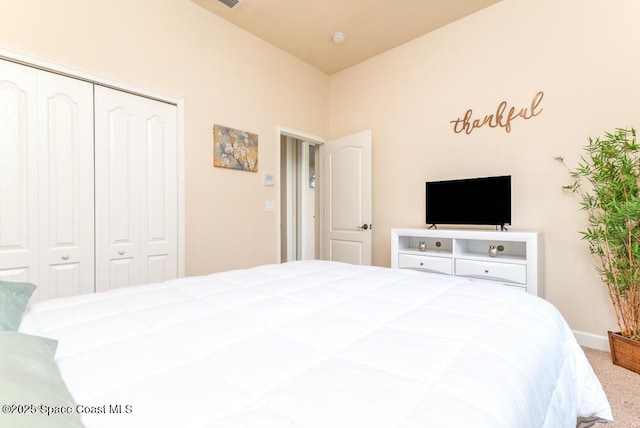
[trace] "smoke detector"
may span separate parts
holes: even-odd
[[[239,4],[240,0],[217,0],[217,1],[230,9],[232,9]]]
[[[346,37],[345,33],[341,32],[337,32],[332,35],[331,40],[336,44],[342,44],[345,40]]]

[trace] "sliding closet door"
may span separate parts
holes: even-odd
[[[92,84],[6,61],[0,59],[0,279],[33,282],[38,287],[31,301],[41,300],[94,291],[93,190],[93,103]]]
[[[38,185],[37,108],[37,71],[24,66],[0,60],[0,279],[38,283],[39,276],[38,255]]]
[[[102,291],[114,288],[177,278],[177,155],[176,106],[100,86],[95,86],[96,228],[96,290]]]
[[[36,295],[38,300],[94,292],[94,221],[93,156],[93,84],[43,71],[38,71],[38,105],[39,203],[38,210],[39,220],[40,272],[39,287]]]

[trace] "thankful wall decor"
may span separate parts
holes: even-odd
[[[473,113],[472,109],[468,109],[462,118],[450,121],[453,126],[453,131],[456,133],[464,132],[469,135],[475,129],[480,128],[486,125],[492,128],[501,127],[508,133],[511,131],[511,126],[514,119],[520,118],[528,120],[540,114],[543,110],[541,104],[543,96],[543,92],[539,90],[534,96],[529,107],[520,108],[510,107],[507,111],[507,101],[502,101],[497,108],[495,114],[486,115],[481,119],[479,118],[473,119]]]

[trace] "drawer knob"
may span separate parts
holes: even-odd
[[[489,271],[490,270],[486,269],[485,268],[484,273],[489,273]]]
[[[423,266],[424,263],[422,262],[420,262],[420,266]]]

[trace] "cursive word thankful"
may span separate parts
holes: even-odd
[[[538,115],[544,110],[540,106],[544,93],[540,91],[534,95],[529,108],[524,108],[518,109],[515,107],[510,107],[507,111],[507,102],[503,101],[498,105],[495,114],[486,115],[481,119],[477,118],[473,119],[473,113],[472,109],[468,109],[463,117],[449,122],[453,125],[453,129],[455,133],[460,133],[464,131],[468,135],[475,129],[480,128],[486,125],[492,128],[503,127],[508,134],[511,130],[511,125],[513,120],[518,118],[529,119]]]

